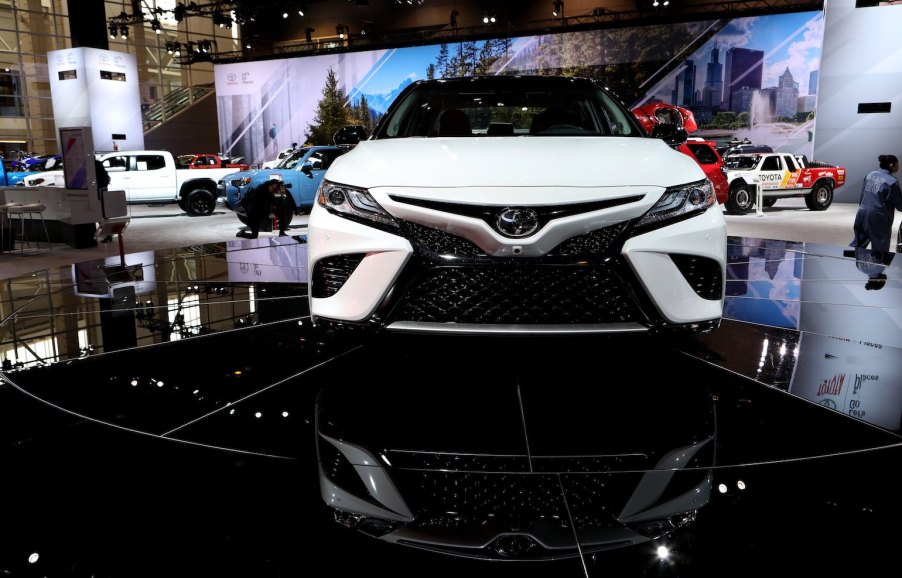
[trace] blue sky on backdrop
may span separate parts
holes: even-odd
[[[710,60],[710,54],[715,45],[721,49],[719,61],[724,62],[726,49],[732,47],[765,51],[762,87],[777,86],[779,76],[788,68],[799,85],[799,95],[809,95],[809,73],[819,69],[823,31],[823,12],[817,11],[748,18],[734,19],[692,56],[698,69],[697,86],[704,86],[704,67]]]
[[[732,46],[765,51],[763,82],[763,87],[776,86],[779,77],[788,67],[799,87],[799,95],[809,94],[809,73],[819,68],[823,28],[823,12],[816,11],[736,19],[728,24],[691,57],[695,62],[697,69],[697,86],[703,86],[705,79],[705,66],[710,60],[710,53],[715,46],[721,49],[719,62],[724,63],[726,49]],[[353,87],[368,94],[386,94],[397,88],[405,79],[416,80],[424,78],[426,67],[435,61],[440,49],[439,45],[432,45],[389,50],[376,66],[377,70],[368,78],[363,86]],[[515,39],[515,45],[529,40],[527,38]],[[455,44],[450,44],[449,49],[453,52]]]
[[[425,71],[427,66],[435,61],[440,49],[440,45],[432,45],[390,50],[386,51],[386,55],[377,63],[378,72],[369,79],[362,91],[369,94],[381,94],[391,92],[406,78],[413,80],[420,80],[426,78]]]

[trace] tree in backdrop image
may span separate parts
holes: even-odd
[[[349,124],[362,126],[366,129],[367,134],[371,134],[376,124],[382,115],[370,107],[367,98],[365,94],[361,93],[359,99],[352,101],[349,110]]]
[[[335,73],[330,66],[327,73],[325,82],[322,92],[322,96],[317,105],[315,115],[312,122],[308,124],[307,142],[313,145],[331,145],[334,133],[341,128],[351,124],[349,107],[345,106],[346,98],[344,92],[339,86]]]
[[[469,76],[492,74],[494,65],[509,55],[511,41],[508,37],[498,39],[488,39],[480,45],[476,42],[471,41],[458,43],[451,48],[446,44],[441,44],[434,64],[429,64],[426,69],[426,78],[438,78],[467,77]]]

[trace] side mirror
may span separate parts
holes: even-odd
[[[688,138],[688,131],[684,128],[672,123],[663,123],[654,125],[651,136],[654,138],[659,138],[663,140],[670,146],[677,146],[686,142]]]

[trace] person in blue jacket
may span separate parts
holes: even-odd
[[[894,175],[899,169],[899,161],[895,155],[884,154],[878,157],[880,168],[868,174],[863,184],[860,202],[853,225],[854,239],[849,246],[859,248],[865,248],[870,244],[873,251],[887,252],[889,248],[895,210],[902,210],[902,190],[897,179]]]

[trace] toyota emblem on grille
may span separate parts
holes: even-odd
[[[495,224],[497,230],[503,235],[516,238],[529,236],[535,232],[539,227],[538,216],[534,210],[526,208],[505,208],[496,215]]]

